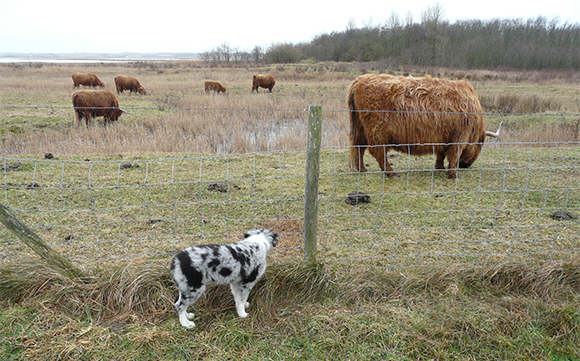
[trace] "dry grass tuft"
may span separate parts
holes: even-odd
[[[71,279],[43,266],[36,264],[17,264],[1,270],[2,277],[0,281],[0,300],[15,302],[28,302],[32,300],[36,300],[73,317],[88,316],[99,322],[123,322],[130,321],[136,323],[141,323],[145,321],[154,321],[171,310],[172,298],[167,290],[172,283],[167,268],[151,265],[135,265],[103,271],[94,272],[83,281]]]
[[[536,267],[532,267],[521,264],[506,264],[487,267],[420,270],[404,273],[391,272],[353,271],[345,274],[333,272],[330,268],[320,265],[308,266],[300,262],[271,265],[251,293],[250,300],[255,321],[264,325],[275,321],[282,310],[294,308],[296,304],[306,304],[343,299],[346,303],[373,302],[412,298],[422,294],[446,294],[459,292],[467,294],[488,293],[499,297],[510,294],[520,294],[530,298],[547,300],[580,293],[580,264],[555,262]],[[97,322],[111,324],[159,322],[173,313],[173,300],[176,292],[167,267],[155,265],[139,264],[95,273],[88,278],[86,283],[68,278],[43,266],[35,264],[21,264],[0,270],[0,301],[26,304],[37,303],[71,317],[87,316]],[[234,303],[228,286],[210,286],[202,298],[193,307],[205,310],[198,315],[201,323],[210,322],[212,315],[234,310]]]
[[[300,262],[269,265],[265,275],[258,282],[251,292],[249,299],[251,306],[249,310],[252,320],[258,328],[265,328],[280,321],[280,317],[292,312],[296,309],[296,305],[303,305],[320,303],[329,298],[333,299],[339,296],[339,291],[337,287],[338,281],[335,274],[321,265],[308,266]],[[204,310],[196,313],[196,324],[204,325],[212,322],[216,314],[221,314],[225,312],[231,312],[235,314],[235,305],[229,287],[210,285],[204,295],[193,306],[195,310]]]
[[[387,273],[383,275],[368,275],[369,271],[359,274],[358,280],[353,282],[355,286],[348,297],[351,301],[356,301],[362,298],[373,299],[392,299],[407,298],[424,293],[445,294],[459,292],[474,294],[479,293],[488,293],[500,297],[505,294],[517,294],[536,299],[548,300],[554,298],[577,294],[580,290],[580,263],[551,262],[538,266],[531,266],[523,264],[508,263],[485,267],[456,267],[418,270],[406,273]]]
[[[495,112],[505,114],[510,114],[515,113],[519,114],[534,113],[543,113],[549,111],[560,111],[561,107],[561,102],[551,98],[544,98],[538,95],[524,96],[513,94],[500,94],[498,95],[486,95],[480,96],[481,105],[485,112]]]
[[[174,312],[173,304],[176,291],[167,267],[143,263],[135,264],[129,266],[95,272],[83,281],[70,279],[42,265],[34,264],[25,264],[13,265],[9,268],[0,270],[0,301],[28,304],[37,302],[60,313],[75,317],[87,316],[99,323],[116,324],[130,323],[141,324],[148,322],[156,323]],[[328,296],[332,277],[322,266],[308,267],[298,262],[283,265],[269,266],[265,277],[260,280],[251,297],[259,299],[252,310],[261,320],[276,313],[280,305],[290,306],[298,297],[305,302],[314,302]],[[206,309],[200,317],[235,309],[229,287],[210,285],[207,292],[193,307]]]

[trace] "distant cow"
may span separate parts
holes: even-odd
[[[366,171],[363,158],[367,146],[383,170],[390,177],[397,176],[389,164],[386,154],[390,149],[409,154],[417,155],[436,154],[435,169],[444,169],[444,158],[448,160],[448,178],[457,179],[456,167],[467,168],[477,159],[486,136],[498,137],[501,126],[496,133],[486,132],[480,102],[473,88],[466,80],[456,81],[428,77],[396,77],[389,75],[376,75],[368,74],[357,77],[348,89],[347,100],[350,111],[350,163],[357,171]]]
[[[80,73],[77,72],[73,73],[72,78],[74,83],[74,87],[76,88],[80,85],[91,87],[104,87],[105,85],[95,74],[89,73]]]
[[[269,74],[255,74],[257,75],[253,75],[252,94],[254,91],[258,92],[258,88],[261,87],[267,89],[271,92],[275,84],[275,80],[273,76]]]
[[[105,125],[117,120],[125,111],[120,108],[116,97],[110,90],[80,90],[72,94],[72,101],[75,113],[75,124],[77,127],[84,118],[87,126],[91,124],[93,118],[103,116]]]
[[[123,93],[124,90],[128,90],[132,93],[138,93],[143,95],[148,94],[146,90],[140,83],[136,78],[127,76],[118,76],[114,78],[116,87],[117,93]]]
[[[225,93],[226,92],[226,88],[222,86],[219,82],[211,81],[205,81],[204,85],[205,91],[208,95],[210,91],[211,91],[217,92],[218,94],[221,92]]]

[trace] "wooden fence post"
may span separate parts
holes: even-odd
[[[322,105],[309,105],[308,112],[309,117],[308,122],[307,154],[306,165],[305,196],[304,227],[304,241],[305,263],[312,264],[316,263],[317,243],[317,221],[318,199],[319,171],[322,117]]]
[[[27,245],[31,248],[52,267],[55,268],[67,276],[73,278],[83,278],[84,276],[83,272],[77,268],[69,261],[49,246],[36,234],[10,212],[9,208],[0,203],[0,221]]]

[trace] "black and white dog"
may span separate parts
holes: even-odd
[[[196,325],[193,321],[194,313],[187,313],[187,308],[192,304],[202,295],[206,288],[206,283],[229,284],[235,301],[237,314],[243,318],[247,317],[246,310],[249,306],[247,299],[252,288],[265,272],[268,253],[278,244],[278,235],[266,229],[253,229],[244,234],[244,239],[237,243],[226,245],[203,245],[190,247],[179,252],[172,260],[170,271],[179,292],[175,305],[181,325],[189,329]]]

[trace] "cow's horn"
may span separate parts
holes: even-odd
[[[501,127],[503,122],[500,122],[500,124],[496,132],[486,131],[486,135],[491,137],[498,138],[500,134]]]
[[[130,114],[128,112],[121,108],[120,109],[121,111],[125,113]]]

